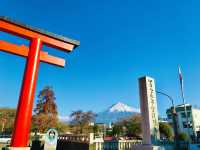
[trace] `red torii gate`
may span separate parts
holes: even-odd
[[[55,57],[50,55],[46,52],[40,50],[43,44],[44,44],[50,47],[56,48],[62,50],[66,52],[70,52],[81,43],[78,41],[74,40],[58,35],[28,26],[9,19],[10,18],[4,17],[0,17],[0,30],[26,39],[30,40],[29,48],[22,44],[21,46],[4,41],[0,40],[0,50],[20,56],[27,57],[26,65],[20,95],[17,110],[17,114],[15,120],[14,130],[12,136],[11,147],[16,148],[26,148],[28,146],[31,121],[34,96],[39,65],[40,61],[55,65],[62,67],[66,66],[65,65],[65,60],[61,58]]]

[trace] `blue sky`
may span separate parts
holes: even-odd
[[[0,10],[0,14],[33,26],[37,27],[81,41],[81,45],[71,53],[67,54],[47,47],[42,48],[57,56],[64,57],[68,63],[64,69],[42,63],[40,64],[39,73],[37,84],[36,95],[44,86],[49,85],[53,86],[56,94],[56,100],[60,115],[68,115],[71,111],[79,109],[88,110],[92,110],[98,112],[103,110],[114,103],[120,101],[135,107],[139,107],[138,78],[145,75],[148,75],[156,79],[156,85],[158,90],[164,91],[170,95],[175,99],[176,105],[182,102],[180,95],[178,76],[178,64],[180,64],[182,69],[184,81],[186,101],[194,105],[200,106],[199,102],[200,98],[199,88],[200,78],[200,72],[199,68],[200,64],[200,23],[199,19],[200,15],[200,1],[172,0],[165,1],[159,0],[142,0],[138,1],[134,0],[89,0],[85,1],[81,0],[75,0],[71,1],[67,0],[52,1],[46,0],[31,0],[27,1],[23,0],[1,0]],[[16,107],[18,100],[25,63],[25,59],[23,58],[0,52],[0,107]],[[158,108],[161,115],[165,115],[165,110],[170,106],[170,102],[163,96],[158,96]],[[19,44],[28,44],[28,41],[0,32],[0,39],[9,41]]]

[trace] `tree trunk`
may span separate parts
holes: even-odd
[[[2,123],[2,127],[1,132],[3,133],[5,125],[5,124],[4,120]]]

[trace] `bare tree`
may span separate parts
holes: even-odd
[[[70,116],[71,116],[72,119],[71,124],[72,124],[79,127],[79,133],[81,133],[82,135],[84,127],[88,127],[90,122],[92,122],[95,118],[96,114],[91,111],[85,112],[84,112],[81,110],[76,110],[78,111],[73,111]]]

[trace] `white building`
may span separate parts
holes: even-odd
[[[199,108],[195,108],[191,105],[190,104],[186,104],[185,107],[184,108],[184,104],[176,106],[177,120],[178,125],[178,129],[179,133],[182,132],[186,133],[187,135],[189,131],[190,137],[199,137],[200,133],[200,110]],[[171,108],[168,108],[166,112],[168,120],[172,125],[172,117]],[[189,124],[187,129],[187,120],[185,112],[185,108],[186,106],[187,117],[188,115],[188,120]]]

